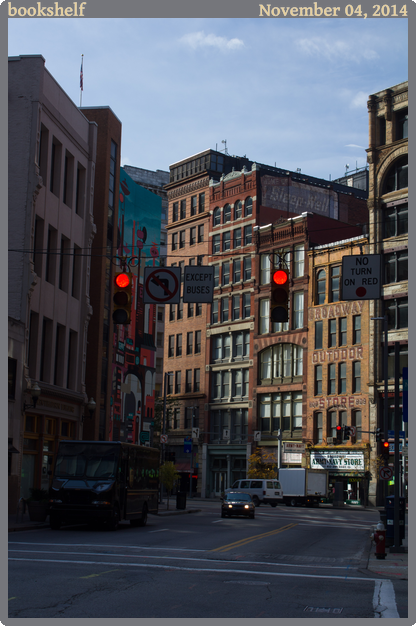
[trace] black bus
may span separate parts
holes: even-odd
[[[158,514],[159,464],[159,450],[148,447],[119,442],[81,441],[60,441],[50,493],[50,528],[59,529],[62,523],[84,523],[105,522],[110,529],[115,530],[121,520],[129,520],[132,526],[146,526],[148,513]]]

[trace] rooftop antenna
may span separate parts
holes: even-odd
[[[347,174],[349,169],[349,164],[346,164],[345,166],[346,170],[345,174]]]
[[[221,143],[225,144],[224,151],[225,154],[228,154],[227,147],[227,140],[222,140]]]

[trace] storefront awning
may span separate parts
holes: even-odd
[[[190,471],[190,466],[189,462],[184,462],[182,463],[175,463],[175,468],[179,473],[184,472],[189,473]]]

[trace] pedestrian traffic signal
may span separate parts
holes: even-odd
[[[289,294],[289,276],[288,271],[282,269],[272,270],[271,281],[270,317],[273,322],[288,322]]]
[[[375,436],[376,442],[382,441],[381,440],[382,436],[381,429],[382,428],[378,427],[375,432]]]
[[[343,440],[349,440],[351,435],[351,432],[350,427],[346,426],[344,426],[343,433]]]
[[[118,272],[115,276],[114,283],[113,306],[113,313],[112,318],[114,323],[126,325],[131,322],[132,287],[132,274],[128,272]]]

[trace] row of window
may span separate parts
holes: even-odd
[[[210,153],[198,158],[190,160],[183,164],[171,169],[170,172],[170,182],[174,182],[201,172],[208,170],[219,172],[222,172],[224,167],[224,157],[221,155]]]
[[[223,433],[224,429],[230,429],[230,441],[247,439],[248,427],[248,409],[243,408],[233,409],[227,408],[229,409],[221,409],[211,410],[211,414],[210,429],[211,429],[210,440],[214,441],[223,439]]]
[[[249,256],[242,259],[235,259],[232,261],[226,261],[219,265],[214,265],[214,287],[218,287],[220,284],[220,273],[221,275],[221,285],[224,286],[230,284],[235,284],[241,281],[247,281],[251,279],[252,273],[252,264],[251,257]]]
[[[328,395],[338,395],[347,393],[347,362],[331,363],[327,366],[327,387],[324,393],[324,380],[323,382],[324,365],[315,365],[314,382],[314,393],[316,397],[325,393]],[[361,393],[361,361],[353,361],[351,371],[351,393]]]
[[[270,332],[283,332],[288,331],[290,326],[292,330],[296,329],[300,329],[305,326],[304,319],[304,291],[295,291],[290,293],[288,310],[289,312],[289,321],[285,322],[270,322],[270,299],[268,298],[261,299],[259,302],[259,334],[267,334]]]
[[[234,370],[223,370],[212,373],[212,401],[224,400],[224,401],[248,399],[249,395],[249,368]]]
[[[408,109],[407,107],[394,113],[391,120],[394,126],[392,140],[395,141],[407,138],[408,136]],[[377,117],[377,131],[378,129],[377,145],[386,145],[386,117]]]
[[[198,392],[200,391],[200,371],[199,367],[194,369],[187,369],[185,372],[185,393]],[[182,372],[180,370],[173,372],[168,372],[168,376],[167,393],[170,395],[175,394],[179,394],[183,393],[182,384]]]
[[[212,361],[216,362],[233,359],[248,359],[250,356],[250,331],[247,330],[221,334],[212,336]]]
[[[182,320],[184,316],[184,304],[183,299],[181,296],[179,304],[169,304],[169,321]],[[197,317],[202,315],[202,303],[187,303],[187,318]]]
[[[355,441],[357,442],[361,441],[362,415],[360,410],[351,411],[351,419],[349,424],[347,411],[342,410],[338,411],[331,410],[325,413],[323,412],[318,412],[314,414],[314,441],[317,443],[323,443],[324,436],[327,437],[336,437],[337,433],[336,426],[354,426],[356,429]]]
[[[276,344],[262,351],[259,355],[259,373],[260,383],[271,384],[278,382],[282,382],[283,378],[288,378],[301,377],[303,374],[303,347],[293,344]]]
[[[184,419],[181,424],[181,409],[177,407],[173,408],[175,409],[169,411],[168,418],[168,428],[173,429],[181,429],[179,428],[189,429],[194,427],[198,427],[199,423],[199,415],[198,410],[195,410],[195,407],[184,407]]]
[[[226,322],[231,320],[246,319],[251,316],[251,294],[248,292],[239,295],[227,296],[223,298],[214,300],[211,306],[211,324],[215,324],[221,322]]]
[[[240,200],[235,201],[233,208],[231,204],[226,204],[223,208],[219,207],[215,207],[213,211],[213,227],[235,221],[243,217],[248,217],[252,216],[253,208],[253,201],[251,197],[247,197],[244,202]]]
[[[305,248],[304,243],[293,247],[293,251],[290,247],[279,249],[273,252],[273,268],[284,266],[289,272],[292,278],[299,278],[304,276],[305,268]],[[271,254],[260,254],[260,285],[269,284],[271,279],[270,270],[271,272]]]
[[[190,246],[195,245],[204,241],[204,224],[200,224],[200,225],[192,227],[189,229],[189,238],[188,242]],[[186,230],[182,230],[171,235],[171,247],[172,251],[179,249],[185,248],[186,244]]]
[[[275,432],[279,429],[291,432],[300,436],[302,428],[302,392],[301,391],[291,392],[267,394],[262,394],[258,395],[260,425],[262,432],[270,433]]]
[[[187,333],[186,338],[186,344],[185,348],[186,352],[186,355],[198,354],[201,353],[201,329],[196,331],[192,331]],[[175,356],[178,357],[182,356],[183,352],[182,345],[182,333],[177,334],[175,340],[175,335],[169,335],[168,340],[168,357],[170,358]]]
[[[225,231],[212,236],[212,254],[216,254],[220,252],[224,252],[244,246],[250,245],[252,242],[252,224],[246,226],[235,228],[229,231]]]
[[[361,315],[354,315],[352,318],[352,341],[348,341],[348,334],[347,330],[348,326],[348,317],[334,318],[329,319],[326,326],[327,330],[327,341],[324,341],[324,320],[315,321],[315,349],[322,349],[328,347],[338,347],[348,345],[355,345],[361,343]]]
[[[205,193],[201,193],[198,195],[191,196],[190,201],[189,212],[190,216],[194,216],[201,213],[205,212]],[[174,202],[172,206],[172,223],[180,220],[186,219],[187,215],[187,199],[183,199],[179,202]]]

